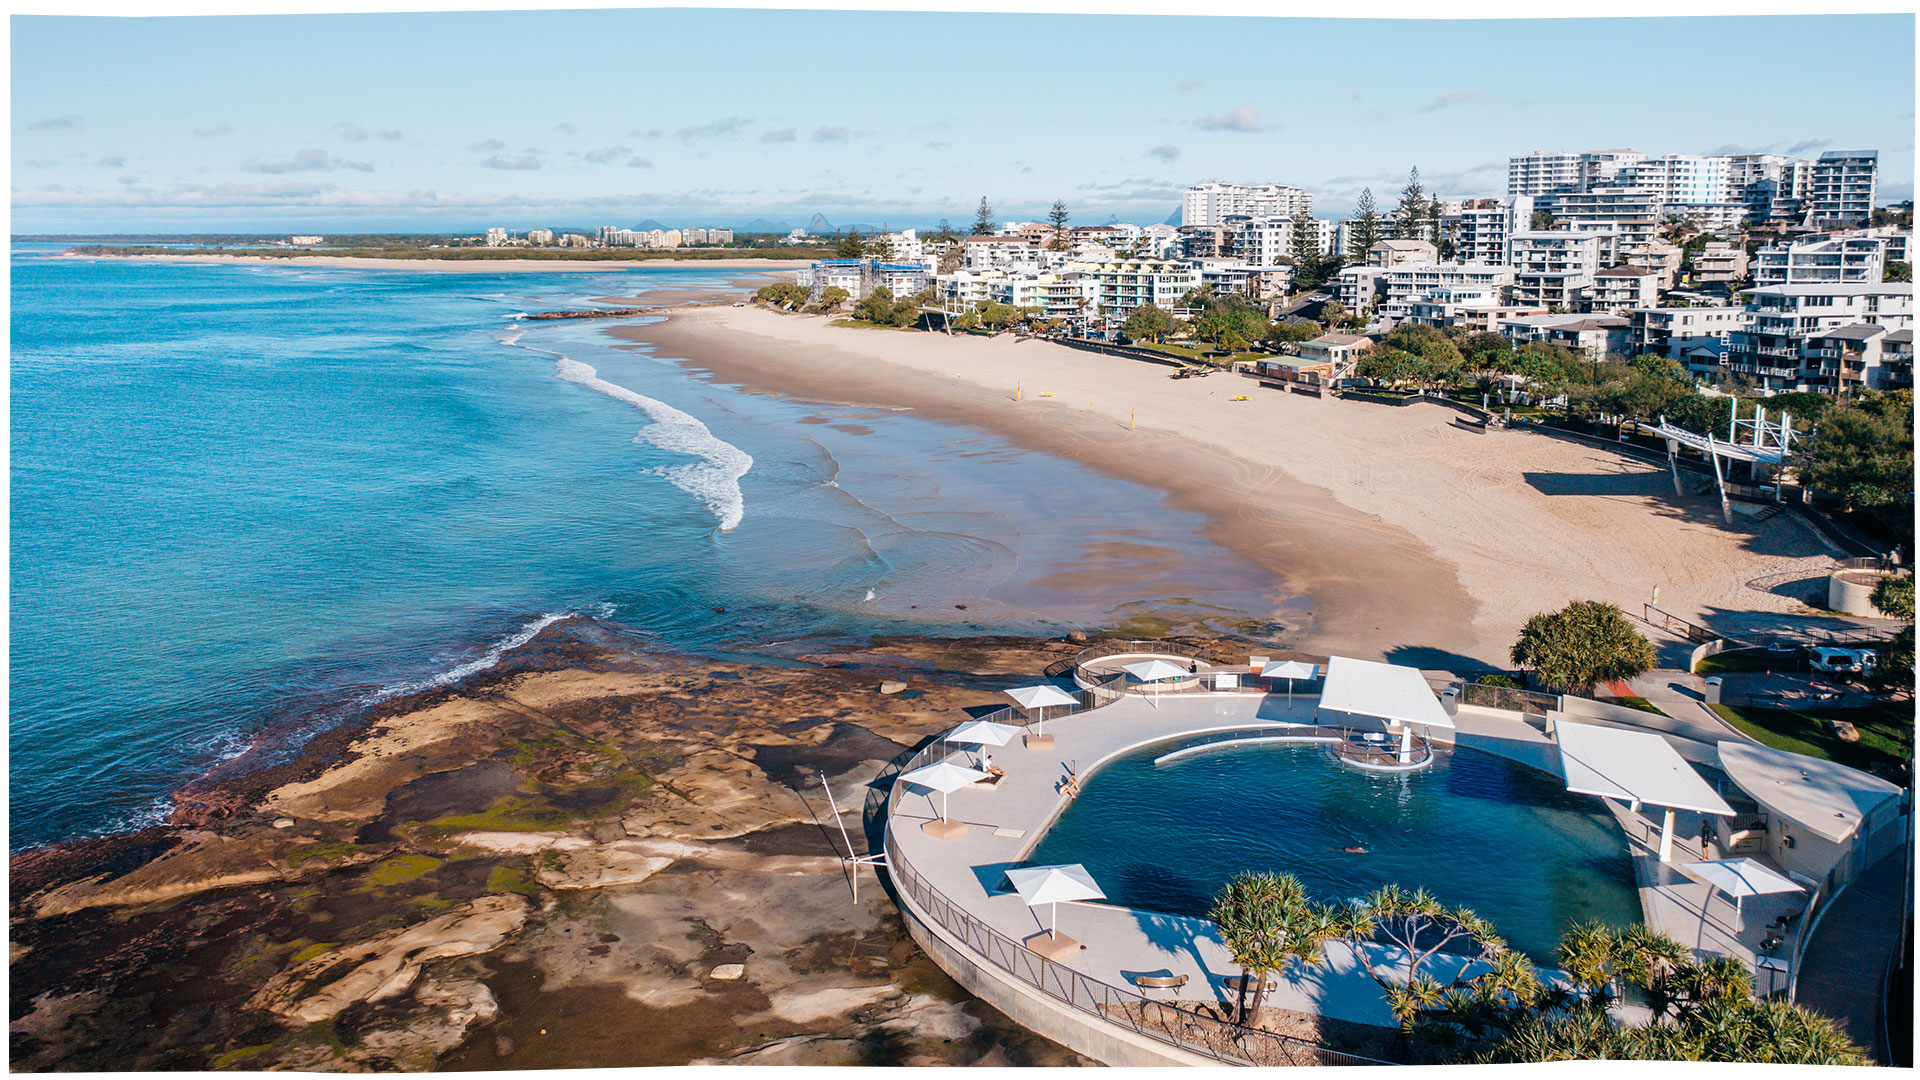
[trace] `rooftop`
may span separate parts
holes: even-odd
[[[1832,842],[1842,842],[1856,830],[1867,813],[1885,800],[1900,797],[1900,787],[1865,772],[1832,762],[1742,741],[1728,740],[1719,744],[1719,762],[1730,778],[1746,793],[1769,810],[1799,823],[1802,827]]]

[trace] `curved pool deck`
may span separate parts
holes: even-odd
[[[944,841],[922,832],[920,824],[939,816],[938,800],[909,790],[887,823],[887,856],[973,917],[1017,943],[1045,929],[1046,910],[1028,908],[1015,893],[994,891],[1007,867],[1020,862],[1067,802],[1054,789],[1071,764],[1083,780],[1103,762],[1134,749],[1173,738],[1239,729],[1268,738],[1284,735],[1286,728],[1312,726],[1316,697],[1212,693],[1146,698],[1132,695],[1106,706],[1045,723],[1057,745],[1041,751],[1013,743],[994,752],[1008,776],[995,788],[953,792],[948,816],[969,826],[964,834]],[[1063,963],[1098,982],[1129,989],[1132,974],[1187,974],[1188,983],[1177,991],[1147,991],[1153,999],[1209,1004],[1227,999],[1224,978],[1240,974],[1210,921],[1097,904],[1060,904],[1059,932],[1086,945]],[[1325,966],[1278,975],[1279,988],[1267,1000],[1276,1007],[1382,1026],[1395,1024],[1379,990],[1345,944],[1329,945]],[[898,896],[915,929],[937,936],[944,967],[970,985],[981,978],[1003,980],[994,990],[1046,1000],[996,968],[933,917],[908,888]],[[1100,1040],[1133,1033],[1080,1012],[1089,1040],[1075,1040],[1070,1024],[1041,1032],[1111,1064],[1145,1064],[1150,1058],[1103,1050]],[[1049,1018],[1067,1022],[1076,1014],[1067,1005],[1054,1003],[1066,1016]],[[956,952],[970,969],[963,974],[951,968]],[[1378,946],[1375,954],[1386,958],[1396,951]],[[1153,1044],[1136,1035],[1146,1055]],[[1115,833],[1114,843],[1126,843],[1124,832]],[[1181,1060],[1169,1047],[1166,1062]]]

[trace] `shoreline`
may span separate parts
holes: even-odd
[[[1026,449],[1065,458],[1104,474],[1159,491],[1173,507],[1206,517],[1205,536],[1280,581],[1291,600],[1272,610],[1269,618],[1287,628],[1288,646],[1379,657],[1399,646],[1455,653],[1471,644],[1456,632],[1459,611],[1472,605],[1447,563],[1413,538],[1353,510],[1274,467],[1222,453],[1177,433],[1140,426],[1074,406],[1024,410],[1011,392],[984,387],[959,375],[943,379],[917,367],[891,365],[876,371],[871,350],[855,355],[823,341],[794,342],[768,334],[754,317],[782,319],[755,308],[670,312],[662,323],[605,328],[615,338],[653,346],[657,353],[744,389],[814,402],[910,410],[931,420],[991,431]],[[832,328],[831,333],[882,338],[893,331]],[[1355,576],[1348,567],[1357,555],[1370,569]],[[1401,636],[1389,642],[1380,635],[1391,624]],[[1302,621],[1302,599],[1312,606]],[[1426,652],[1414,660],[1440,659]]]
[[[1208,535],[1312,599],[1313,616],[1293,646],[1432,668],[1508,667],[1507,651],[1525,619],[1577,599],[1607,600],[1632,613],[1660,585],[1663,609],[1702,622],[1727,611],[1794,612],[1805,610],[1797,596],[1747,583],[1797,570],[1812,578],[1832,563],[1826,547],[1790,515],[1723,526],[1712,500],[1674,496],[1665,470],[1599,449],[1504,428],[1475,434],[1454,428],[1449,411],[1301,398],[1225,373],[1173,383],[1163,368],[1039,342],[828,325],[830,320],[748,307],[674,311],[660,324],[606,328],[605,332],[742,388],[806,400],[911,409],[933,419],[990,430],[1032,449],[1063,455],[1104,473],[1163,490],[1174,505],[1209,517]]]
[[[350,256],[334,257],[315,255],[277,257],[256,255],[173,255],[151,254],[125,255],[59,253],[49,258],[219,265],[328,267],[345,269],[414,270],[437,272],[583,272],[654,269],[762,270],[788,272],[811,265],[811,260],[734,258],[615,260],[515,259],[391,259]]]

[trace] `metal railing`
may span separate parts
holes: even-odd
[[[1364,768],[1409,770],[1423,766],[1432,760],[1433,754],[1431,740],[1415,735],[1410,738],[1409,754],[1405,762],[1400,759],[1401,742],[1396,738],[1368,740],[1367,735],[1380,733],[1349,731],[1337,742],[1332,745],[1333,754],[1339,759]]]
[[[918,875],[893,842],[893,823],[906,786],[889,782],[883,796],[878,778],[869,793],[869,807],[877,795],[885,804],[886,871],[903,897],[910,897],[925,918],[955,937],[973,956],[1028,987],[1081,1012],[1171,1046],[1223,1063],[1264,1066],[1345,1065],[1389,1065],[1394,1063],[1336,1050],[1297,1037],[1239,1027],[1188,1007],[1149,998],[1141,992],[1103,982],[1035,952],[966,911]],[[936,741],[890,769],[893,777],[961,752],[953,744]]]

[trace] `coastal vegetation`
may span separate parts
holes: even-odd
[[[1385,885],[1364,899],[1338,904],[1316,904],[1294,878],[1283,874],[1245,874],[1231,881],[1217,897],[1213,915],[1230,953],[1256,988],[1255,1002],[1235,1008],[1235,1022],[1257,1027],[1265,972],[1326,966],[1325,945],[1342,941],[1373,979],[1402,1029],[1395,1056],[1409,1064],[1480,1064],[1611,1059],[1865,1065],[1870,1059],[1829,1018],[1787,1001],[1755,998],[1751,975],[1737,959],[1701,956],[1677,940],[1639,924],[1617,929],[1590,921],[1567,930],[1558,945],[1558,961],[1570,984],[1545,983],[1529,960],[1509,947],[1493,925],[1468,908],[1449,908],[1426,891]],[[1629,1022],[1608,1011],[1630,989],[1650,1014],[1644,1022]]]
[[[1531,670],[1541,683],[1558,690],[1587,694],[1598,683],[1629,678],[1651,670],[1656,660],[1653,645],[1635,629],[1615,604],[1596,601],[1575,601],[1559,612],[1537,614],[1528,620],[1511,650],[1512,663]]]

